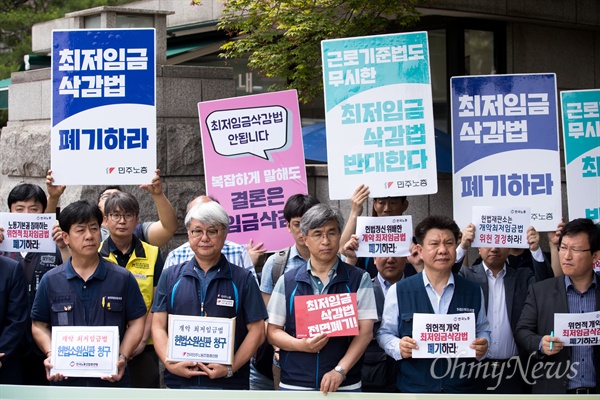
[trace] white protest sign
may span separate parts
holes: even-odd
[[[156,124],[156,37],[154,28],[128,29],[90,29],[52,30],[51,103],[51,167],[56,185],[106,185],[150,183],[155,173],[157,139]]]
[[[4,239],[0,246],[0,251],[13,252],[35,252],[52,253],[56,252],[56,244],[52,237],[52,229],[56,222],[55,214],[50,213],[46,214],[14,213],[0,213],[0,227],[4,227]]]
[[[586,313],[554,313],[554,337],[558,337],[565,346],[587,346],[600,345],[600,310]]]
[[[413,349],[412,358],[437,358],[441,357],[474,358],[476,354],[476,350],[469,347],[476,337],[476,328],[475,330],[476,319],[474,313],[449,314],[427,314],[415,313],[413,317],[413,337],[420,349]]]
[[[53,365],[51,374],[60,373],[67,377],[94,377],[98,378],[117,374],[117,364],[119,352],[119,331],[117,326],[52,326],[52,346],[51,361]]]
[[[287,109],[280,106],[270,106],[266,107],[257,107],[242,109],[215,111],[208,116],[206,121],[211,139],[216,153],[223,156],[231,156],[253,154],[264,159],[269,159],[268,151],[284,149],[288,143],[288,131],[289,125]],[[222,134],[222,130],[249,126],[256,123],[256,114],[261,115],[274,115],[278,116],[268,125],[268,129],[249,130],[241,133],[231,133],[227,135]],[[228,126],[223,126],[223,121],[227,121]],[[236,143],[233,147],[231,142]]]
[[[355,188],[361,183],[369,184],[371,197],[385,197],[432,194],[437,192],[437,179],[434,117],[427,32],[409,32],[370,36],[322,40],[323,82],[325,105],[329,193],[330,200],[350,199]]]
[[[358,217],[356,233],[358,237],[359,245],[356,255],[359,257],[401,257],[410,255],[410,245],[412,241],[412,216],[395,216],[393,217]]]
[[[168,318],[168,329],[169,335],[167,361],[193,361],[229,365],[233,364],[235,332],[235,318],[200,317],[170,314]]]
[[[531,215],[530,208],[520,207],[497,207],[475,206],[472,209],[472,223],[476,226],[475,236],[471,247],[525,248],[528,248],[527,235],[527,230],[531,224]]]

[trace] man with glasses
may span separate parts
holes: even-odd
[[[319,200],[309,194],[296,194],[289,197],[284,206],[283,212],[288,231],[294,239],[294,245],[273,254],[268,258],[263,266],[260,283],[260,290],[266,306],[268,304],[274,287],[278,279],[286,272],[292,269],[305,266],[310,254],[309,250],[304,241],[300,228],[301,218],[314,205],[319,204]],[[279,353],[274,351],[271,345],[267,341],[259,352],[251,367],[251,390],[272,390],[274,386],[279,384]]]
[[[265,251],[261,250],[254,251],[262,246],[262,242],[248,251],[245,246],[233,242],[226,239],[222,248],[222,252],[229,262],[250,271],[258,282],[254,265],[260,256]],[[166,269],[172,266],[180,264],[190,260],[194,257],[194,253],[190,246],[190,242],[187,241],[170,252],[166,258],[164,268]],[[188,213],[196,204],[217,201],[211,197],[204,195],[200,195],[189,202],[187,206],[186,213]]]
[[[288,271],[276,284],[269,302],[268,336],[270,343],[280,348],[281,370],[280,390],[319,390],[325,393],[339,391],[361,391],[361,371],[363,354],[372,337],[373,322],[377,320],[377,314],[372,284],[369,274],[341,261],[337,256],[341,232],[344,222],[340,213],[327,205],[319,204],[309,209],[302,218],[300,228],[305,245],[309,248],[310,257],[306,266]],[[323,294],[339,294],[356,292],[359,335],[352,337],[343,336],[329,337],[325,334],[320,334],[311,338],[296,338],[296,317],[293,304],[297,296]]]
[[[190,246],[195,256],[190,260],[166,269],[159,282],[152,310],[153,314],[152,335],[157,353],[165,365],[165,383],[168,388],[177,389],[228,389],[249,390],[250,359],[265,338],[265,330],[264,321],[268,316],[257,284],[251,272],[229,262],[221,252],[226,239],[229,225],[229,218],[226,212],[216,201],[196,204],[187,214],[185,220]],[[222,318],[235,318],[234,361],[232,365],[227,365],[190,361],[174,362],[166,360],[169,337],[175,333],[167,331],[168,314],[217,317]]]
[[[140,188],[146,190],[152,197],[157,210],[159,220],[151,222],[138,223],[135,228],[134,234],[141,240],[158,247],[166,245],[176,232],[178,225],[177,215],[171,204],[163,191],[163,184],[160,178],[160,170],[157,169],[151,183],[140,185]],[[49,191],[47,212],[55,212],[59,201],[67,186],[55,186],[51,170],[49,170],[46,177],[46,184]],[[108,186],[102,190],[98,196],[97,204],[104,216],[106,215],[104,207],[106,201],[111,194],[122,191],[120,186]],[[110,233],[104,222],[101,227],[101,240],[104,241]]]
[[[137,200],[132,194],[116,191],[107,198],[104,204],[104,224],[108,228],[110,236],[101,243],[100,250],[100,255],[106,259],[127,269],[135,276],[145,301],[148,314],[151,308],[155,289],[163,269],[163,260],[158,247],[149,244],[139,239],[134,233],[139,220],[139,205]],[[160,379],[158,359],[150,338],[152,318],[148,315],[142,339],[136,348],[130,356],[129,364],[132,381],[132,387],[141,388],[160,388]]]
[[[540,360],[533,367],[533,393],[576,394],[597,394],[600,381],[600,345],[567,346],[554,336],[554,313],[586,313],[600,310],[600,276],[593,271],[593,265],[600,257],[600,229],[589,219],[580,218],[567,223],[561,231],[558,250],[559,260],[563,275],[537,283],[531,286],[516,330],[515,339],[518,345]]]

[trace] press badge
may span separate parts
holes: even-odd
[[[234,300],[232,299],[228,299],[218,298],[216,304],[219,306],[233,307],[234,305]]]

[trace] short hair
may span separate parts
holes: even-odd
[[[414,236],[418,244],[422,245],[427,232],[433,229],[446,230],[450,230],[454,237],[456,242],[458,243],[461,232],[459,227],[453,219],[445,216],[433,215],[435,216],[429,216],[424,219],[416,226]]]
[[[45,211],[47,204],[47,198],[45,193],[41,187],[33,184],[24,183],[16,186],[9,193],[7,201],[9,210],[13,204],[19,201],[28,201],[32,199],[36,202],[41,203],[43,211]]]
[[[559,246],[561,245],[563,237],[568,236],[572,236],[576,235],[580,233],[587,233],[588,237],[590,250],[592,254],[600,249],[600,229],[591,219],[583,218],[579,218],[568,222],[562,230],[559,239]]]
[[[301,217],[311,208],[320,202],[317,198],[309,194],[306,195],[302,194],[295,194],[288,198],[284,206],[283,213],[285,220],[289,223],[292,218]]]
[[[375,204],[373,203],[379,199],[388,199],[386,198],[393,199],[398,199],[402,204],[407,201],[407,196],[391,196],[387,197],[374,197],[373,199],[372,212],[372,216],[376,217],[378,215],[375,209]]]
[[[211,202],[199,203],[194,206],[186,215],[185,220],[185,227],[189,228],[191,224],[191,220],[194,219],[207,226],[223,226],[227,232],[229,225],[229,217],[227,213],[221,205],[214,201]]]
[[[315,205],[304,214],[301,221],[300,227],[302,235],[307,236],[309,230],[317,229],[323,226],[330,221],[336,221],[340,232],[344,229],[344,220],[339,210],[325,204],[320,203],[320,204]]]
[[[206,195],[200,195],[195,197],[188,202],[186,206],[186,213],[190,211],[191,209],[191,207],[190,207],[198,198],[205,197],[209,199],[212,201],[217,202],[219,205],[220,203],[217,199],[212,196]]]
[[[139,204],[136,198],[132,194],[124,192],[115,192],[110,195],[106,200],[104,204],[104,211],[105,215],[107,215],[118,210],[119,209],[126,213],[132,213],[139,216]]]
[[[97,202],[100,202],[100,200],[103,194],[108,190],[117,190],[120,192],[122,192],[122,190],[120,186],[116,185],[111,185],[113,186],[108,186],[101,190],[98,195]]]
[[[97,221],[99,226],[102,224],[103,216],[101,210],[97,205],[85,200],[80,200],[67,205],[60,213],[58,219],[60,227],[64,232],[68,233],[72,225],[89,222],[91,220]]]

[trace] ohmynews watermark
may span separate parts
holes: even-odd
[[[529,355],[526,363],[523,363],[519,356],[514,356],[504,362],[494,363],[486,363],[485,359],[481,361],[462,361],[457,357],[453,357],[447,356],[434,359],[430,369],[431,376],[436,379],[450,378],[471,379],[486,379],[490,378],[495,382],[495,386],[488,386],[487,390],[495,390],[501,383],[503,379],[510,379],[518,373],[524,382],[530,385],[536,384],[538,379],[544,377],[547,379],[561,379],[566,376],[567,379],[573,379],[577,374],[577,367],[580,362],[572,362],[568,360],[564,362],[546,361],[541,360],[535,357],[535,351]],[[437,361],[446,359],[448,361],[446,369],[442,374],[436,373],[435,369]],[[505,374],[505,370],[513,368],[510,373]]]

